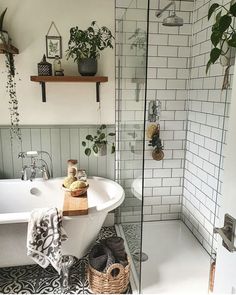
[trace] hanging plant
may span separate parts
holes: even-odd
[[[224,65],[230,66],[230,58],[229,54],[231,48],[236,48],[236,31],[232,24],[234,17],[236,17],[236,3],[231,1],[229,9],[226,8],[226,6],[216,3],[212,4],[208,12],[208,20],[210,20],[214,12],[216,13],[215,22],[212,27],[211,41],[214,47],[210,53],[210,58],[207,64],[206,69],[206,73],[210,70],[211,65],[215,64],[218,59],[223,58],[228,60],[228,62],[224,61]]]
[[[0,16],[0,40],[2,44],[6,47],[5,54],[5,63],[7,71],[7,80],[6,89],[9,95],[9,107],[11,126],[11,138],[13,138],[14,134],[20,141],[21,139],[21,132],[19,126],[18,99],[16,93],[15,71],[14,55],[10,52],[6,48],[10,48],[11,42],[7,32],[3,30],[3,22],[5,14],[7,10],[8,9],[5,9]]]
[[[91,148],[87,146],[89,145],[84,141],[82,143],[83,147],[85,147],[85,151],[84,151],[86,156],[90,156],[92,151],[93,151],[94,155],[97,156],[103,156],[107,154],[107,145],[110,144],[111,144],[111,154],[115,153],[115,144],[112,140],[112,142],[108,142],[110,138],[115,136],[115,133],[112,132],[107,134],[106,131],[106,125],[103,124],[98,128],[97,129],[96,135],[92,135],[88,134],[86,137],[86,140],[92,144]]]

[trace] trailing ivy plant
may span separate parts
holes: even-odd
[[[6,52],[6,60],[5,62],[7,70],[7,83],[6,88],[9,95],[9,107],[11,126],[11,137],[12,139],[14,134],[20,141],[21,139],[21,131],[19,127],[19,120],[18,103],[18,99],[16,93],[15,71],[14,60],[14,58],[12,54],[7,54]],[[12,75],[12,69],[14,69],[14,75]]]
[[[5,53],[5,63],[7,71],[7,80],[6,89],[9,95],[9,107],[11,126],[11,137],[12,139],[14,135],[20,140],[21,140],[21,132],[19,126],[19,120],[18,103],[18,99],[16,94],[15,69],[14,57],[13,53],[10,52],[6,50],[4,53]],[[3,30],[3,22],[5,14],[7,10],[7,7],[2,13],[0,16],[0,39],[2,42],[6,47],[10,47],[10,38],[6,39],[4,33],[6,33],[7,32]]]
[[[115,133],[106,133],[106,125],[103,124],[97,129],[96,134],[95,136],[89,134],[86,136],[86,140],[90,142],[91,142],[92,146],[91,147],[87,147],[87,145],[85,141],[82,142],[83,147],[86,147],[85,151],[85,155],[88,156],[90,156],[92,151],[96,154],[98,154],[100,149],[103,145],[111,144],[111,154],[115,153],[115,146],[114,142],[109,142],[110,138],[115,136]]]
[[[233,26],[232,22],[234,17],[236,17],[236,4],[232,0],[228,9],[223,5],[216,3],[212,4],[208,12],[208,19],[209,21],[215,11],[216,15],[215,22],[212,27],[211,41],[214,47],[210,53],[210,58],[207,64],[206,69],[206,73],[207,73],[211,65],[215,63],[221,56],[226,56],[230,48],[236,48],[236,31]]]

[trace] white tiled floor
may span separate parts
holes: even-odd
[[[210,258],[206,251],[205,251],[185,225],[180,221],[176,220],[176,221],[145,222],[143,229],[143,250],[149,257],[148,261],[142,264],[142,294],[207,294],[210,264]]]

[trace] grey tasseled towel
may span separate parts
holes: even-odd
[[[119,263],[123,265],[124,267],[128,264],[126,251],[125,253],[124,241],[122,238],[118,237],[113,237],[102,240],[101,243],[97,244],[92,248],[90,253],[89,254],[89,262],[92,267],[97,270],[101,272],[106,272],[107,268],[111,265],[115,263]]]
[[[99,243],[100,244],[96,244],[91,250],[89,254],[89,262],[92,267],[97,270],[101,272],[106,272],[109,266],[115,263],[115,259],[113,255],[112,254],[111,250],[104,245]]]

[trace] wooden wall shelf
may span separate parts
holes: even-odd
[[[42,88],[42,101],[46,103],[46,88],[45,83],[52,82],[57,82],[55,83],[61,82],[65,82],[84,83],[96,83],[96,101],[100,103],[100,83],[108,82],[108,77],[104,76],[31,76],[30,79],[31,81],[40,83]]]
[[[5,54],[5,52],[11,53],[14,54],[19,54],[19,50],[15,47],[12,45],[0,44],[0,54]]]

